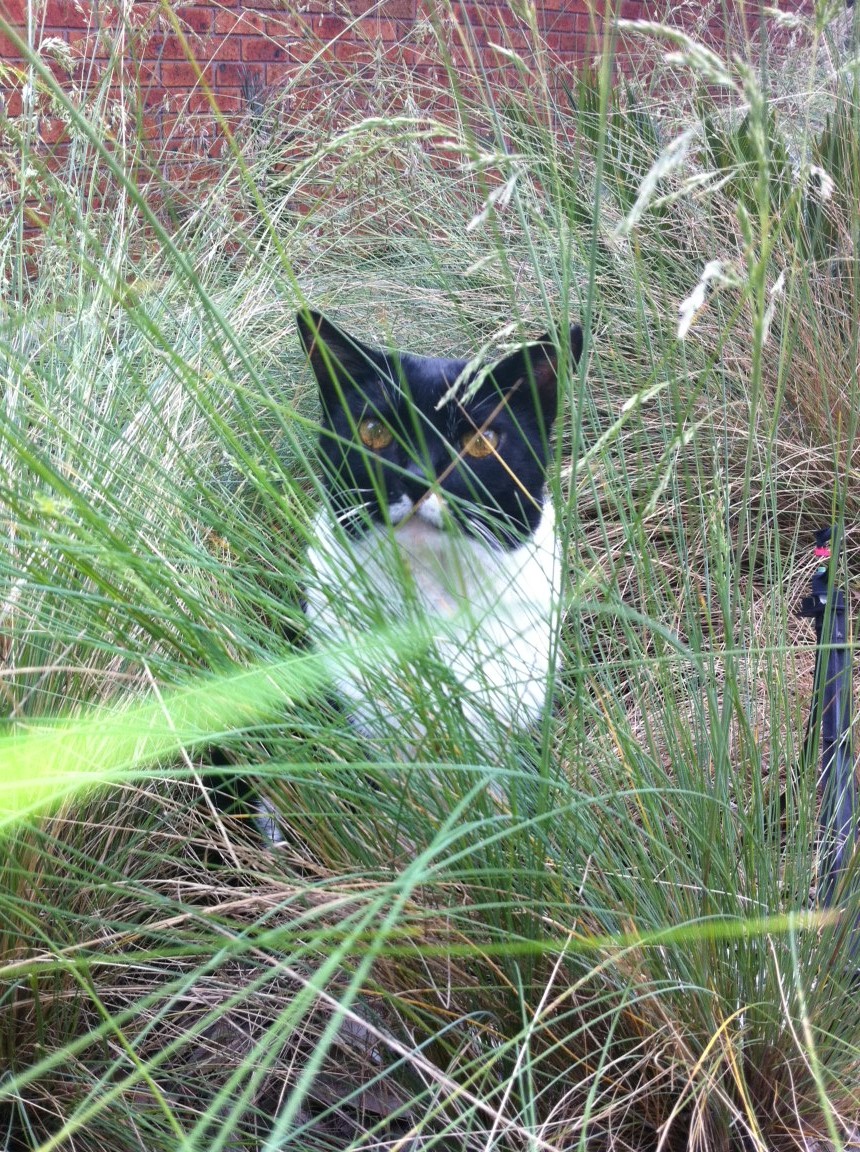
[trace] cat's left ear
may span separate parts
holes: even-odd
[[[536,402],[548,430],[552,425],[558,412],[558,347],[550,333],[545,335],[499,361],[493,368],[492,377],[501,392],[507,394],[514,390],[525,398],[531,396]],[[580,325],[574,325],[569,329],[569,365],[572,369],[579,363],[583,349],[583,334]]]

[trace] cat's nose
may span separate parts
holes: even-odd
[[[427,468],[419,461],[413,461],[408,463],[404,470],[403,479],[406,490],[413,499],[419,498],[429,490],[433,479]]]

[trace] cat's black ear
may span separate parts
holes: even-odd
[[[318,383],[324,404],[330,409],[343,402],[344,393],[353,390],[372,374],[380,370],[382,354],[378,350],[364,344],[349,335],[319,313],[311,310],[297,313],[297,325],[301,341]]]
[[[493,368],[492,377],[503,394],[515,390],[524,397],[532,396],[536,400],[546,427],[550,428],[556,417],[558,409],[558,351],[556,343],[549,333],[499,361]],[[570,327],[569,336],[570,345],[569,364],[572,369],[579,363],[583,349],[583,334],[580,325]]]

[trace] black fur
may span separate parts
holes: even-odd
[[[499,360],[478,384],[474,370],[459,383],[456,396],[439,406],[466,368],[468,360],[420,356],[375,348],[356,340],[315,311],[297,315],[300,336],[319,384],[322,408],[321,457],[335,512],[344,514],[363,506],[363,514],[343,520],[346,530],[357,534],[373,523],[386,522],[389,508],[405,495],[415,501],[432,489],[440,494],[460,529],[485,536],[488,530],[502,547],[513,547],[534,530],[541,516],[550,437],[558,409],[557,350],[549,335]],[[390,444],[375,452],[363,446],[356,432],[361,421],[368,416],[378,419],[394,434]],[[499,435],[498,451],[480,459],[465,456],[463,439],[488,429]],[[577,326],[570,330],[571,363],[576,364],[582,351],[582,330]]]

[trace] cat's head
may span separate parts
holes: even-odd
[[[298,313],[299,334],[319,385],[322,408],[320,449],[332,504],[345,530],[358,535],[374,523],[397,525],[413,517],[439,529],[457,528],[504,547],[513,547],[533,532],[542,514],[551,431],[558,411],[557,347],[548,335],[483,368],[466,371],[470,360],[427,357],[367,346],[314,311]],[[578,325],[570,329],[569,365],[578,363],[584,342]]]

